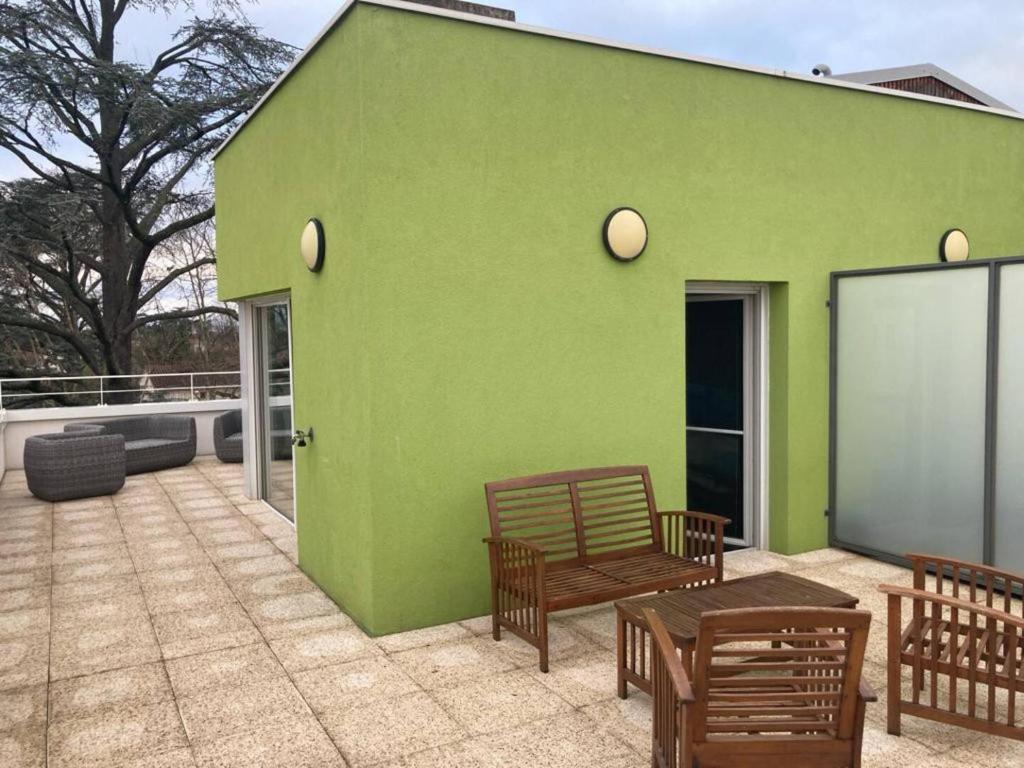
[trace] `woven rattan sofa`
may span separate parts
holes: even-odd
[[[213,432],[214,446],[216,455],[220,461],[228,463],[239,463],[243,461],[242,424],[242,412],[238,408],[219,415],[214,419]]]
[[[26,438],[24,452],[24,468],[29,489],[36,497],[48,501],[57,501],[113,494],[123,486],[125,481],[126,456],[124,436],[117,434],[102,434],[92,430],[81,432],[68,432],[38,435]]]
[[[130,475],[185,465],[192,461],[196,453],[196,427],[194,418],[169,415],[150,415],[71,424],[65,426],[65,432],[79,432],[122,435],[124,439],[126,474]]]

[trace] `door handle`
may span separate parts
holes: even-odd
[[[306,447],[307,442],[312,442],[314,437],[313,427],[309,427],[306,431],[298,430],[295,431],[291,439],[292,444],[297,447]]]

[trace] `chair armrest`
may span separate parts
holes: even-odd
[[[872,687],[862,677],[859,684],[858,694],[860,699],[865,702],[876,702],[878,698],[876,693]]]
[[[696,702],[691,683],[662,620],[653,608],[643,608],[642,612],[647,623],[651,636],[651,655],[660,654],[662,661],[672,681],[676,696],[679,702],[684,705]]]
[[[673,510],[669,511],[659,511],[658,514],[661,517],[667,517],[680,516],[704,520],[723,525],[731,523],[731,519],[721,516],[708,513],[699,512],[684,510]]]
[[[984,605],[948,595],[905,587],[883,584],[878,587],[878,591],[893,596],[915,600],[920,600],[980,615],[1013,626],[1024,636],[1024,619],[998,609],[988,607]]]

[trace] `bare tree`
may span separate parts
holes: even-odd
[[[214,217],[207,158],[237,120],[254,105],[293,54],[292,47],[265,37],[242,17],[234,1],[215,3],[210,18],[194,18],[173,35],[167,48],[146,64],[118,57],[117,43],[126,13],[170,11],[190,4],[172,0],[0,0],[0,147],[18,158],[33,177],[0,188],[0,204],[5,208],[0,235],[0,256],[18,264],[30,277],[33,296],[25,313],[0,304],[0,323],[56,338],[73,349],[94,373],[131,374],[133,335],[152,322],[234,312],[216,302],[194,307],[157,308],[156,299],[179,279],[214,264],[213,253],[203,253],[155,276],[152,267],[176,236]]]

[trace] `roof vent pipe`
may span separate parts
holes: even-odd
[[[829,77],[833,74],[831,68],[827,64],[821,63],[814,66],[811,73],[816,77]]]

